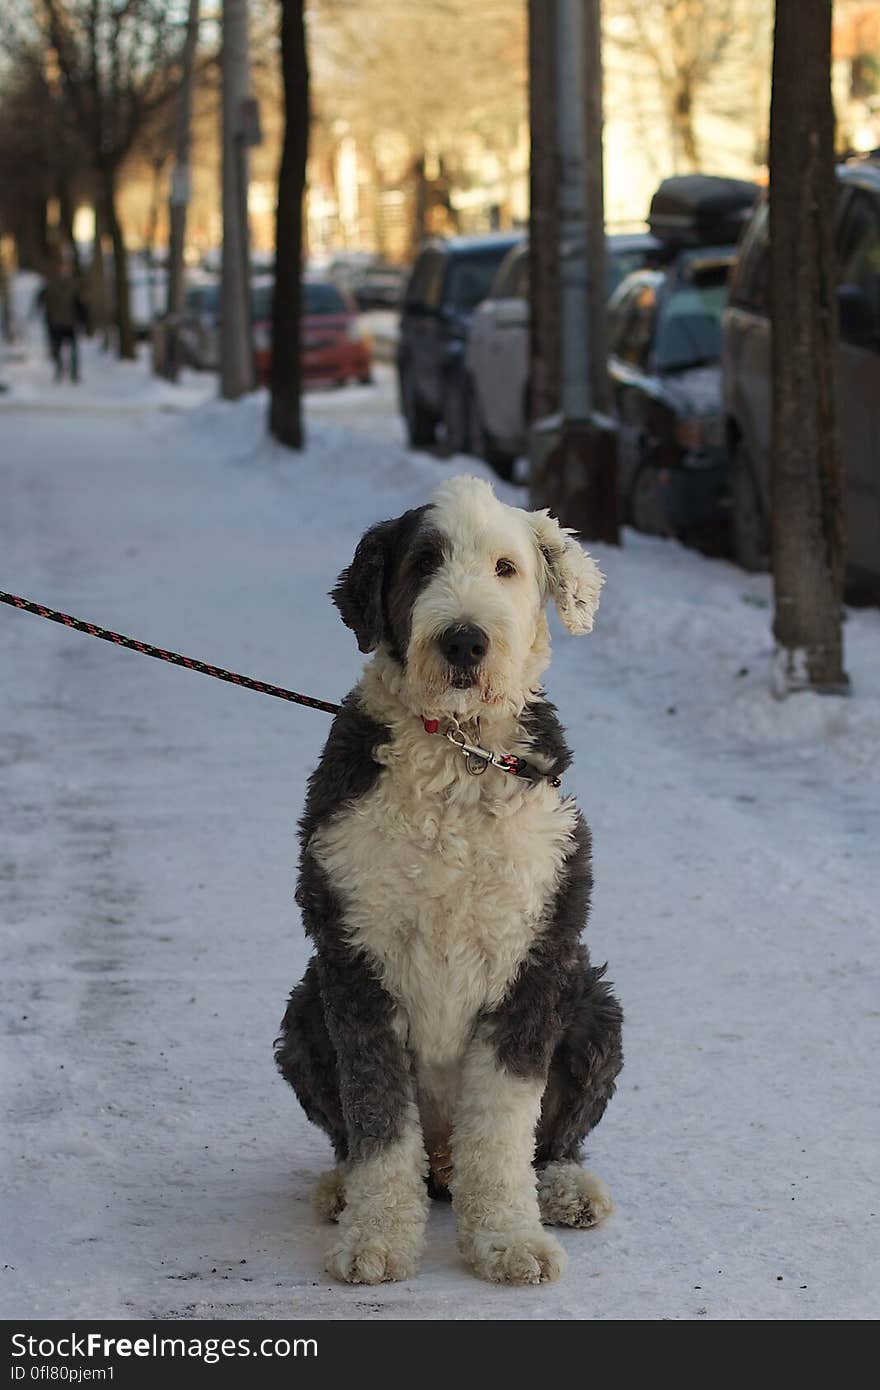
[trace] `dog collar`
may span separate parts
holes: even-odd
[[[452,718],[449,724],[441,730],[440,721],[422,716],[422,721],[425,732],[432,735],[440,733],[454,745],[465,758],[466,768],[471,775],[481,776],[490,765],[508,774],[528,781],[534,785],[545,780],[550,786],[558,787],[561,781],[559,777],[544,772],[525,759],[514,755],[497,755],[479,745],[468,742],[457,720]]]

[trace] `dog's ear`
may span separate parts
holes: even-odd
[[[376,649],[385,634],[383,599],[387,552],[390,533],[397,524],[394,520],[373,525],[364,535],[358,545],[351,563],[340,575],[330,595],[339,610],[343,621],[355,634],[360,652],[368,653]]]
[[[569,632],[580,636],[591,631],[604,577],[593,559],[582,547],[568,528],[562,528],[546,509],[528,514],[543,561],[546,596],[553,599],[561,620]]]

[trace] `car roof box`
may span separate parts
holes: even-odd
[[[666,178],[658,187],[652,198],[648,221],[651,232],[664,242],[682,247],[735,244],[760,193],[759,185],[749,181],[709,175],[694,174]]]

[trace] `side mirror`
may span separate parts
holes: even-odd
[[[877,348],[880,343],[878,336],[878,324],[873,307],[866,293],[858,285],[845,284],[838,286],[838,305],[840,336],[842,341],[865,348]]]

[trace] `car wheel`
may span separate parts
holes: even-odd
[[[445,383],[443,409],[444,442],[447,454],[461,454],[470,452],[471,436],[470,415],[471,411],[468,381],[462,372],[449,375]]]
[[[470,443],[470,452],[481,458],[490,465],[499,477],[506,481],[513,481],[517,455],[499,448],[492,435],[484,425],[475,386],[471,384],[469,395]]]
[[[646,534],[668,536],[672,534],[668,519],[663,491],[659,479],[659,473],[657,467],[650,463],[643,463],[638,469],[632,483],[630,498],[630,513],[635,529]]]
[[[750,457],[743,441],[739,439],[733,451],[731,461],[731,536],[734,559],[744,570],[751,572],[764,572],[770,569],[770,543],[769,526]]]
[[[406,421],[409,447],[420,448],[429,446],[434,442],[435,436],[436,422],[420,401],[412,372],[408,367],[402,366],[400,373],[400,388],[402,412]]]

